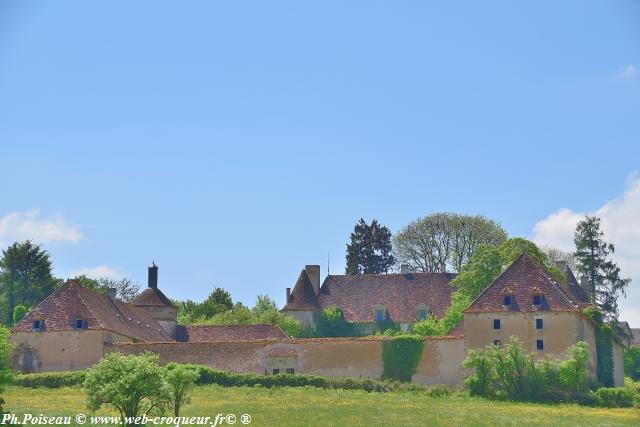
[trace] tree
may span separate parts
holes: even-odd
[[[89,409],[95,411],[105,404],[111,405],[119,411],[123,427],[128,425],[127,419],[142,414],[150,414],[154,412],[161,412],[169,397],[164,378],[164,370],[158,364],[159,358],[157,354],[147,353],[139,356],[135,355],[129,355],[125,356],[119,353],[109,353],[97,364],[88,370],[84,384],[84,389],[87,396],[87,402]]]
[[[482,244],[499,244],[507,239],[507,234],[498,223],[483,216],[475,216],[450,213],[435,213],[413,221],[403,228],[395,236],[393,240],[393,247],[399,262],[412,266],[414,271],[425,272],[444,272],[448,270],[458,272],[474,252],[477,247]]]
[[[566,360],[560,363],[559,370],[560,381],[570,390],[576,392],[581,392],[586,388],[587,372],[587,368],[589,356],[588,346],[586,342],[580,341],[566,349],[567,356],[568,356]]]
[[[350,236],[350,242],[347,246],[346,263],[346,274],[353,275],[387,273],[390,267],[394,264],[395,260],[392,252],[391,233],[388,228],[379,224],[374,218],[369,226],[362,217],[355,226],[354,231]]]
[[[6,385],[10,384],[12,380],[12,372],[9,365],[9,330],[0,324],[0,396],[4,391]],[[4,414],[3,405],[5,403],[4,399],[0,397],[0,413]]]
[[[545,246],[540,246],[541,249],[545,254],[553,266],[560,262],[564,263],[573,271],[577,271],[577,265],[574,257],[572,253],[568,253],[556,248]]]
[[[624,367],[625,375],[636,381],[640,381],[640,347],[629,347],[624,350]]]
[[[140,289],[140,285],[126,278],[119,279],[105,278],[92,279],[85,276],[84,274],[80,276],[77,276],[72,279],[78,282],[82,286],[89,289],[92,289],[98,292],[106,295],[109,289],[112,288],[116,289],[116,297],[125,302],[132,302],[139,293]]]
[[[0,260],[0,294],[7,301],[4,310],[4,318],[7,325],[12,324],[14,307],[19,304],[29,307],[37,305],[55,289],[58,283],[51,273],[52,268],[48,253],[39,246],[28,240],[21,243],[14,243],[2,252]]]
[[[203,321],[217,315],[233,309],[234,305],[230,293],[221,288],[216,287],[203,302],[200,303],[189,300],[176,302],[178,306],[178,315],[179,319],[182,324],[189,324]]]
[[[183,405],[190,403],[190,393],[195,386],[195,383],[199,377],[199,373],[193,368],[188,366],[171,363],[166,366],[166,373],[165,378],[169,392],[169,399],[173,407],[175,417],[179,417],[179,411]]]
[[[586,280],[586,291],[590,297],[591,302],[599,307],[608,321],[617,321],[618,315],[618,295],[626,296],[625,290],[631,279],[620,277],[620,268],[612,261],[611,256],[615,251],[614,245],[604,241],[604,234],[600,229],[600,218],[587,216],[578,223],[574,236],[574,241],[576,248],[575,257],[578,271]]]

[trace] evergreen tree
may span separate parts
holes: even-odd
[[[2,252],[0,260],[0,295],[6,302],[2,308],[4,315],[4,322],[8,325],[12,325],[14,307],[19,304],[29,308],[38,304],[54,290],[58,282],[51,274],[52,268],[48,253],[39,246],[27,240],[21,243],[14,243]]]
[[[576,248],[575,257],[579,274],[586,279],[585,290],[590,297],[591,302],[597,305],[603,313],[606,319],[613,321],[617,320],[618,314],[618,306],[617,299],[620,294],[625,295],[625,289],[631,280],[620,278],[620,269],[611,259],[610,255],[615,252],[614,244],[604,242],[604,235],[600,228],[600,218],[586,216],[584,220],[580,221],[577,226],[574,237],[574,241]]]
[[[347,244],[346,264],[346,274],[353,275],[387,273],[390,267],[394,264],[395,260],[392,252],[391,233],[388,228],[379,224],[374,218],[369,226],[362,217],[355,226],[354,231],[350,236],[350,244]]]

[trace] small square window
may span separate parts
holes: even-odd
[[[83,329],[85,328],[85,324],[84,320],[80,319],[77,319],[75,323],[75,328],[78,329]]]
[[[274,374],[272,375],[276,375],[280,373],[280,370],[278,369],[273,369],[272,373]]]
[[[511,297],[509,296],[505,296],[503,299],[503,305],[508,306],[510,306],[512,302]]]
[[[33,323],[33,331],[40,331],[43,329],[44,323],[42,320],[35,320]]]
[[[544,344],[543,340],[537,340],[536,342],[536,346],[538,350],[543,350],[544,348]]]
[[[380,322],[385,320],[384,315],[384,310],[382,309],[376,309],[375,314],[375,320]]]
[[[500,319],[494,319],[493,322],[493,329],[497,329],[495,330],[501,329],[501,323]]]
[[[542,299],[541,295],[534,295],[533,298],[533,304],[536,305],[541,305],[542,301]]]
[[[289,374],[294,374],[294,368],[286,368],[286,373]]]
[[[536,329],[543,329],[543,319],[535,319],[536,321]]]
[[[417,316],[418,320],[424,320],[427,318],[428,314],[428,310],[424,309],[419,309],[418,312]]]
[[[501,346],[501,340],[494,340],[493,342],[494,346]]]

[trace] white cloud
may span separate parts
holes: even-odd
[[[620,79],[634,79],[638,76],[639,72],[638,68],[634,65],[630,64],[623,67],[617,71],[614,75],[615,78]]]
[[[85,276],[92,279],[108,278],[111,279],[121,279],[125,276],[119,269],[106,266],[107,265],[100,265],[95,267],[89,268],[84,268],[73,271],[69,273],[69,277],[71,278],[84,275]]]
[[[40,244],[67,242],[75,243],[81,240],[83,236],[80,230],[75,226],[68,224],[63,217],[59,215],[49,218],[41,218],[39,210],[35,209],[30,211],[20,212],[12,212],[0,217],[0,242],[3,246],[14,241],[23,241],[29,239]]]
[[[577,222],[587,214],[598,216],[601,220],[601,228],[605,236],[605,240],[615,245],[616,251],[613,257],[620,267],[623,277],[631,277],[632,281],[627,290],[627,298],[620,301],[621,313],[621,318],[630,322],[633,327],[640,327],[640,310],[636,307],[640,306],[640,178],[635,174],[629,178],[625,192],[617,198],[606,203],[598,209],[592,212],[575,212],[564,207],[535,224],[533,231],[533,239],[536,243],[558,248],[567,251],[574,251],[573,236]]]

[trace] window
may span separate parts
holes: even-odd
[[[428,309],[424,308],[419,308],[417,311],[417,320],[424,320],[428,317],[429,313]]]
[[[535,319],[536,323],[536,329],[543,329],[543,319],[537,318],[539,319]]]
[[[500,319],[494,319],[493,322],[493,329],[497,330],[500,329],[501,329],[501,323]]]
[[[377,307],[375,310],[375,321],[376,321],[380,322],[385,320],[385,309],[380,307]]]
[[[44,321],[42,320],[35,320],[33,323],[33,328],[32,328],[34,332],[41,331],[43,330],[44,326]]]
[[[501,346],[501,340],[494,340],[493,342],[494,346]]]
[[[512,302],[511,297],[509,296],[505,296],[503,299],[503,305],[508,306],[510,306]]]
[[[86,322],[82,319],[77,319],[75,323],[75,328],[78,329],[85,329],[86,327]]]
[[[540,295],[534,295],[533,298],[533,304],[536,305],[541,305],[542,301],[542,296]]]
[[[273,369],[273,375],[276,375],[280,373],[280,370],[278,369]]]
[[[286,368],[286,373],[289,374],[294,374],[294,368]]]
[[[543,340],[537,340],[536,342],[536,346],[538,350],[543,350],[544,348],[544,344]]]

